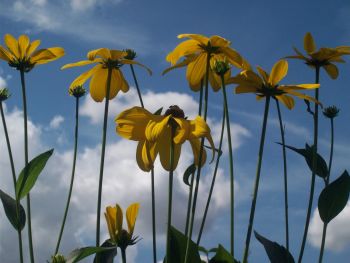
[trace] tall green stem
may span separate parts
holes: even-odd
[[[248,229],[246,237],[244,253],[243,259],[243,263],[247,263],[251,236],[254,219],[256,204],[259,185],[261,169],[263,155],[264,145],[268,115],[269,109],[270,98],[268,95],[266,98],[264,114],[262,129],[262,131],[260,141],[259,151],[258,158],[256,175],[254,189],[253,197],[252,202],[250,214]]]
[[[288,206],[288,188],[287,167],[287,160],[286,156],[285,137],[284,128],[283,126],[282,117],[278,100],[276,98],[276,103],[278,114],[280,129],[282,144],[283,163],[284,179],[284,195],[285,215],[285,226],[286,244],[287,254],[288,256],[289,250],[289,227]],[[288,261],[288,257],[287,256],[287,261]]]
[[[166,254],[166,262],[169,262],[170,248],[170,232],[171,228],[172,210],[172,202],[173,186],[173,182],[174,162],[174,140],[173,142],[175,128],[174,127],[172,127],[176,124],[172,123],[169,125],[173,126],[171,127],[170,146],[170,165],[169,178],[169,182],[168,209],[168,215],[167,234]],[[169,121],[172,122],[172,121],[173,120]]]
[[[100,217],[101,209],[102,187],[103,180],[104,164],[105,154],[106,138],[107,128],[108,112],[109,104],[110,88],[111,84],[112,68],[108,68],[108,75],[107,79],[106,96],[105,100],[104,119],[103,127],[102,144],[101,157],[100,166],[99,181],[98,192],[97,212],[96,229],[96,246],[97,248],[100,244]],[[98,257],[96,257],[97,261],[97,263],[99,262]]]
[[[7,127],[2,102],[0,102],[0,107],[2,120],[7,146],[8,151],[9,155],[11,170],[13,179],[14,189],[15,191],[16,187],[16,176],[13,158],[10,141],[9,139]],[[17,230],[18,235],[19,247],[20,262],[23,263],[23,257],[22,238],[21,230],[19,227]],[[19,218],[19,205],[20,205],[19,201],[16,196],[16,210],[17,218]]]
[[[126,263],[126,250],[125,249],[121,249],[122,261],[122,263]]]
[[[26,92],[24,70],[22,69],[21,68],[20,72],[22,91],[23,105],[24,125],[24,150],[25,164],[25,168],[28,164],[28,137],[27,116],[27,111]],[[30,256],[30,262],[33,263],[35,262],[34,257],[34,253],[32,237],[31,216],[31,210],[30,195],[28,192],[27,197],[27,213],[28,233],[29,248]]]
[[[79,97],[76,97],[75,121],[75,134],[74,139],[75,137],[74,143],[74,147],[73,164],[72,168],[70,185],[69,190],[67,201],[64,213],[62,224],[60,230],[58,239],[54,255],[56,255],[58,252],[60,244],[64,229],[67,216],[69,208],[71,196],[73,188],[75,174],[76,160],[77,156],[78,136],[78,132],[79,118],[78,120],[79,114]]]
[[[193,201],[191,214],[191,218],[190,222],[189,231],[186,247],[185,263],[189,262],[188,261],[189,251],[189,246],[192,235],[194,223],[196,206],[198,193],[200,177],[201,173],[201,165],[203,156],[204,146],[204,138],[201,138],[201,143],[199,155],[197,172],[196,179],[196,183],[194,191]],[[207,117],[208,103],[208,95],[209,89],[208,91],[209,81],[210,59],[211,55],[207,54],[206,68],[205,83],[204,107],[204,120],[206,121]],[[201,112],[201,108],[200,106],[200,110]]]
[[[130,64],[130,66],[132,73],[136,88],[138,93],[138,98],[139,96],[140,103],[142,107],[143,108],[144,108],[144,104],[142,98],[140,89],[138,83],[134,69],[132,64]]]
[[[319,108],[317,103],[315,103],[314,113],[313,118],[314,116],[314,148],[312,164],[313,169],[312,174],[310,189],[309,197],[308,206],[305,225],[304,230],[303,238],[298,260],[298,263],[302,262],[303,255],[307,237],[310,220],[313,201],[315,182],[316,175],[314,171],[316,170],[317,160],[316,158],[318,142],[318,116]],[[319,70],[320,70],[319,66],[316,66],[315,75],[315,83],[319,84]],[[319,89],[315,89],[315,98],[318,102],[319,98]]]
[[[221,75],[222,86],[224,101],[224,106],[226,118],[226,125],[228,141],[229,152],[230,172],[230,199],[231,207],[230,216],[231,236],[230,234],[231,240],[231,254],[234,259],[234,180],[233,159],[233,155],[232,144],[230,127],[230,123],[228,107],[226,91],[224,76],[225,75]]]
[[[216,179],[218,169],[221,155],[222,144],[223,140],[223,135],[224,133],[226,116],[225,109],[223,109],[222,118],[222,125],[220,137],[218,152],[218,155],[216,161],[214,170],[213,175],[211,186],[210,188],[208,197],[204,213],[199,232],[197,240],[197,245],[199,245],[203,231],[207,215],[214,187]]]
[[[157,263],[156,243],[156,230],[155,211],[155,191],[154,174],[154,170],[152,167],[151,172],[151,186],[152,210],[152,226],[153,244],[153,259],[154,263]]]
[[[334,119],[332,118],[330,118],[331,124],[331,143],[330,156],[329,163],[328,167],[329,167],[328,171],[328,175],[326,179],[325,180],[325,186],[326,188],[329,184],[330,177],[332,164],[333,158],[334,139]],[[324,223],[323,227],[322,238],[321,246],[320,251],[319,259],[319,263],[322,263],[323,259],[324,250],[325,246],[326,235],[328,223]]]

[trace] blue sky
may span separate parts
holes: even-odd
[[[350,45],[350,26],[348,22],[350,7],[348,1],[273,1],[193,1],[69,0],[58,1],[42,0],[0,0],[0,38],[8,33],[18,36],[24,33],[35,39],[41,39],[43,47],[60,46],[65,48],[66,55],[58,61],[37,67],[26,76],[28,88],[28,104],[32,133],[31,156],[48,148],[55,148],[55,156],[47,172],[39,181],[33,193],[36,226],[44,226],[37,230],[38,258],[46,260],[55,243],[64,204],[70,171],[74,121],[74,101],[67,92],[70,82],[88,67],[61,71],[60,67],[65,64],[85,59],[87,51],[101,47],[116,49],[133,48],[138,54],[138,61],[152,68],[154,74],[150,78],[144,70],[137,68],[137,73],[147,107],[155,109],[177,103],[185,109],[190,117],[195,117],[198,95],[191,92],[186,81],[184,69],[175,70],[162,77],[161,72],[169,66],[164,57],[180,42],[175,36],[182,33],[197,33],[207,35],[220,35],[232,41],[232,46],[253,65],[259,65],[269,71],[274,63],[284,56],[293,54],[292,46],[303,49],[303,37],[306,32],[312,33],[319,47],[328,46]],[[132,202],[143,200],[137,227],[144,238],[129,254],[137,262],[149,262],[150,256],[150,233],[149,206],[149,176],[138,170],[135,164],[131,164],[136,145],[132,142],[122,140],[115,136],[113,118],[123,109],[138,104],[135,91],[132,87],[130,92],[117,97],[111,104],[107,156],[104,205],[120,202],[125,207]],[[101,133],[103,104],[93,103],[88,95],[81,103],[81,122],[76,195],[73,199],[72,213],[62,247],[64,254],[77,246],[94,244],[94,207],[96,192],[94,185],[97,175],[99,148]],[[256,101],[253,95],[234,95],[232,86],[228,90],[235,151],[235,170],[237,185],[236,255],[241,256],[247,224],[264,103]],[[283,220],[282,164],[280,148],[273,142],[280,141],[275,105],[271,104],[258,204],[254,228],[263,235],[283,245]],[[350,116],[348,87],[350,67],[348,63],[339,66],[340,74],[337,80],[331,80],[322,70],[320,100],[326,106],[334,104],[341,108],[340,116],[336,120],[336,139],[334,168],[332,178],[339,176],[344,169],[349,169],[347,157],[350,153],[348,137],[350,127],[346,124]],[[297,258],[302,234],[310,179],[310,174],[303,160],[292,153],[288,153],[289,163],[290,192],[291,252]],[[228,165],[226,155],[222,164],[214,202],[208,221],[208,227],[203,237],[203,244],[208,247],[215,247],[219,241],[228,247]],[[13,128],[14,152],[22,156],[21,135],[21,95],[18,74],[3,61],[0,65],[0,78],[11,91],[12,97],[6,104],[9,126]],[[328,248],[323,262],[342,262],[350,256],[350,204],[339,220],[329,225]],[[282,109],[286,127],[287,144],[299,147],[312,140],[312,123],[302,101],[297,101],[294,111]],[[186,189],[181,183],[181,176],[188,163],[190,152],[185,150],[183,162],[177,169],[176,212],[174,220],[177,227],[182,228],[185,207]],[[289,75],[283,80],[283,84],[313,83],[315,73],[299,61],[289,61]],[[166,192],[162,191],[167,182],[167,174],[158,166],[159,244],[164,240],[165,218],[161,211],[166,211]],[[313,262],[318,255],[320,238],[317,210],[313,217],[310,238],[307,244],[304,262]],[[209,116],[214,136],[218,137],[222,98],[221,93],[210,92]],[[329,123],[323,117],[320,124],[320,152],[328,159]],[[251,262],[269,262],[262,246],[253,238],[251,249]],[[0,239],[0,258],[9,263],[16,250],[10,251],[6,240]],[[199,203],[204,204],[211,175],[209,166],[204,181]],[[0,228],[1,236],[7,235],[16,245],[16,236],[6,221]],[[130,70],[126,66],[122,72],[133,87]],[[4,179],[4,189],[12,190],[9,179]],[[316,189],[316,197],[324,184],[318,179]],[[3,154],[1,166],[7,167],[7,155]],[[24,161],[19,159],[16,167],[20,171]],[[5,153],[4,142],[0,141],[0,149]],[[2,209],[0,219],[5,222]],[[129,195],[128,186],[135,194]],[[164,248],[160,245],[159,258]],[[9,175],[0,171],[1,177]],[[49,193],[53,200],[45,198]],[[129,176],[131,168],[135,174]]]

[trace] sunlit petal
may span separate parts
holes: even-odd
[[[102,102],[106,95],[107,84],[108,70],[104,69],[101,65],[100,67],[96,68],[94,73],[90,81],[90,94],[94,101],[98,102]]]
[[[200,82],[204,77],[206,70],[207,59],[207,55],[208,54],[204,53],[200,55],[199,55],[196,60],[189,64],[187,68],[186,75],[187,80],[189,81],[190,85],[198,85]]]
[[[171,52],[167,55],[166,60],[172,64],[170,65],[175,65],[179,59],[180,58],[183,56],[192,55],[200,51],[201,50],[201,46],[200,48],[198,41],[194,40],[188,40],[181,43]]]
[[[18,42],[12,35],[8,34],[6,34],[4,38],[5,43],[8,49],[16,58],[20,58],[20,55]]]
[[[93,50],[89,52],[88,51],[87,57],[89,60],[93,60],[98,56],[99,56],[104,59],[109,59],[111,58],[111,54],[109,49],[105,48],[98,48],[100,49]]]
[[[126,217],[129,233],[132,236],[134,230],[135,224],[137,218],[138,212],[140,206],[139,203],[133,203],[135,204],[131,204],[127,209],[126,213]]]

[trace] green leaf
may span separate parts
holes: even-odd
[[[169,258],[167,261],[165,258],[165,262],[170,263],[183,263],[185,260],[186,251],[187,237],[182,233],[175,228],[171,226],[170,233],[170,251]],[[199,256],[198,247],[191,239],[190,241],[188,254],[189,252],[188,261],[186,262],[197,263],[201,263],[200,254]]]
[[[239,261],[235,260],[227,250],[220,244],[219,244],[214,257],[210,259],[209,263],[239,263]]]
[[[81,248],[74,250],[68,255],[66,263],[75,263],[80,261],[85,258],[94,254],[99,253],[116,248],[117,247],[111,247],[107,248],[105,247],[84,247],[82,248]]]
[[[98,253],[99,255],[99,261],[105,263],[113,263],[114,261],[114,259],[117,254],[117,246],[116,248],[115,244],[111,243],[110,239],[107,239],[101,246],[101,247],[110,248],[115,248],[113,249],[109,249],[109,250]],[[95,263],[96,261],[96,255],[93,262]]]
[[[317,175],[322,178],[326,178],[328,175],[328,167],[326,162],[323,157],[319,154],[317,152],[316,159],[316,167],[315,169],[311,168],[313,167],[313,158],[314,146],[310,146],[306,143],[305,148],[306,149],[298,148],[300,149],[291,146],[285,145],[285,147],[303,156],[305,159],[309,168],[312,171]],[[284,145],[280,143],[279,143],[277,144]]]
[[[157,115],[161,115],[163,108],[162,106],[161,108],[160,108],[155,112],[152,114]]]
[[[48,160],[51,156],[53,152],[53,149],[50,150],[39,155],[30,161],[28,164],[21,172],[16,183],[16,195],[19,200],[25,197],[30,191],[35,184],[36,181],[40,173],[41,173],[45,166]]]
[[[16,230],[20,229],[21,230],[25,227],[26,217],[24,208],[19,204],[19,219],[18,219],[16,207],[16,200],[11,197],[1,190],[0,191],[0,198],[3,204],[4,210],[7,217],[12,225]]]
[[[286,248],[282,246],[275,242],[271,241],[260,235],[255,231],[254,232],[255,236],[259,242],[263,245],[271,263],[293,263],[295,262],[293,256],[288,252],[287,252]]]
[[[186,185],[191,186],[190,181],[189,183],[189,178],[194,175],[194,174],[196,170],[196,166],[195,164],[191,164],[185,171],[183,177],[183,181]]]
[[[343,174],[337,179],[324,188],[319,197],[318,203],[318,207],[319,213],[321,218],[324,223],[328,223],[340,213],[345,207],[349,198],[350,188],[350,177],[346,169]]]

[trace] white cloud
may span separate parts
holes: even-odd
[[[4,78],[0,76],[0,88],[4,88],[7,87],[7,84],[5,79]]]
[[[337,252],[342,251],[346,249],[350,248],[350,230],[349,226],[350,210],[350,202],[348,202],[346,206],[342,212],[334,219],[328,224],[327,230],[326,243],[325,248]],[[319,248],[321,244],[322,236],[323,223],[319,216],[317,208],[313,213],[310,225],[309,238],[311,244],[315,247]]]
[[[117,45],[121,48],[129,47],[146,53],[148,46],[148,38],[142,30],[122,24],[119,27],[98,19],[100,16],[95,13],[97,7],[104,6],[107,11],[110,4],[116,5],[122,1],[118,0],[68,0],[58,1],[32,0],[4,0],[1,6],[0,15],[17,22],[24,23],[30,27],[29,31],[48,31],[57,34],[69,35],[75,39],[97,43],[102,43],[109,45]]]
[[[55,129],[59,128],[64,121],[64,117],[60,115],[55,115],[57,116],[54,116],[52,120],[50,122],[49,126],[51,129]]]

